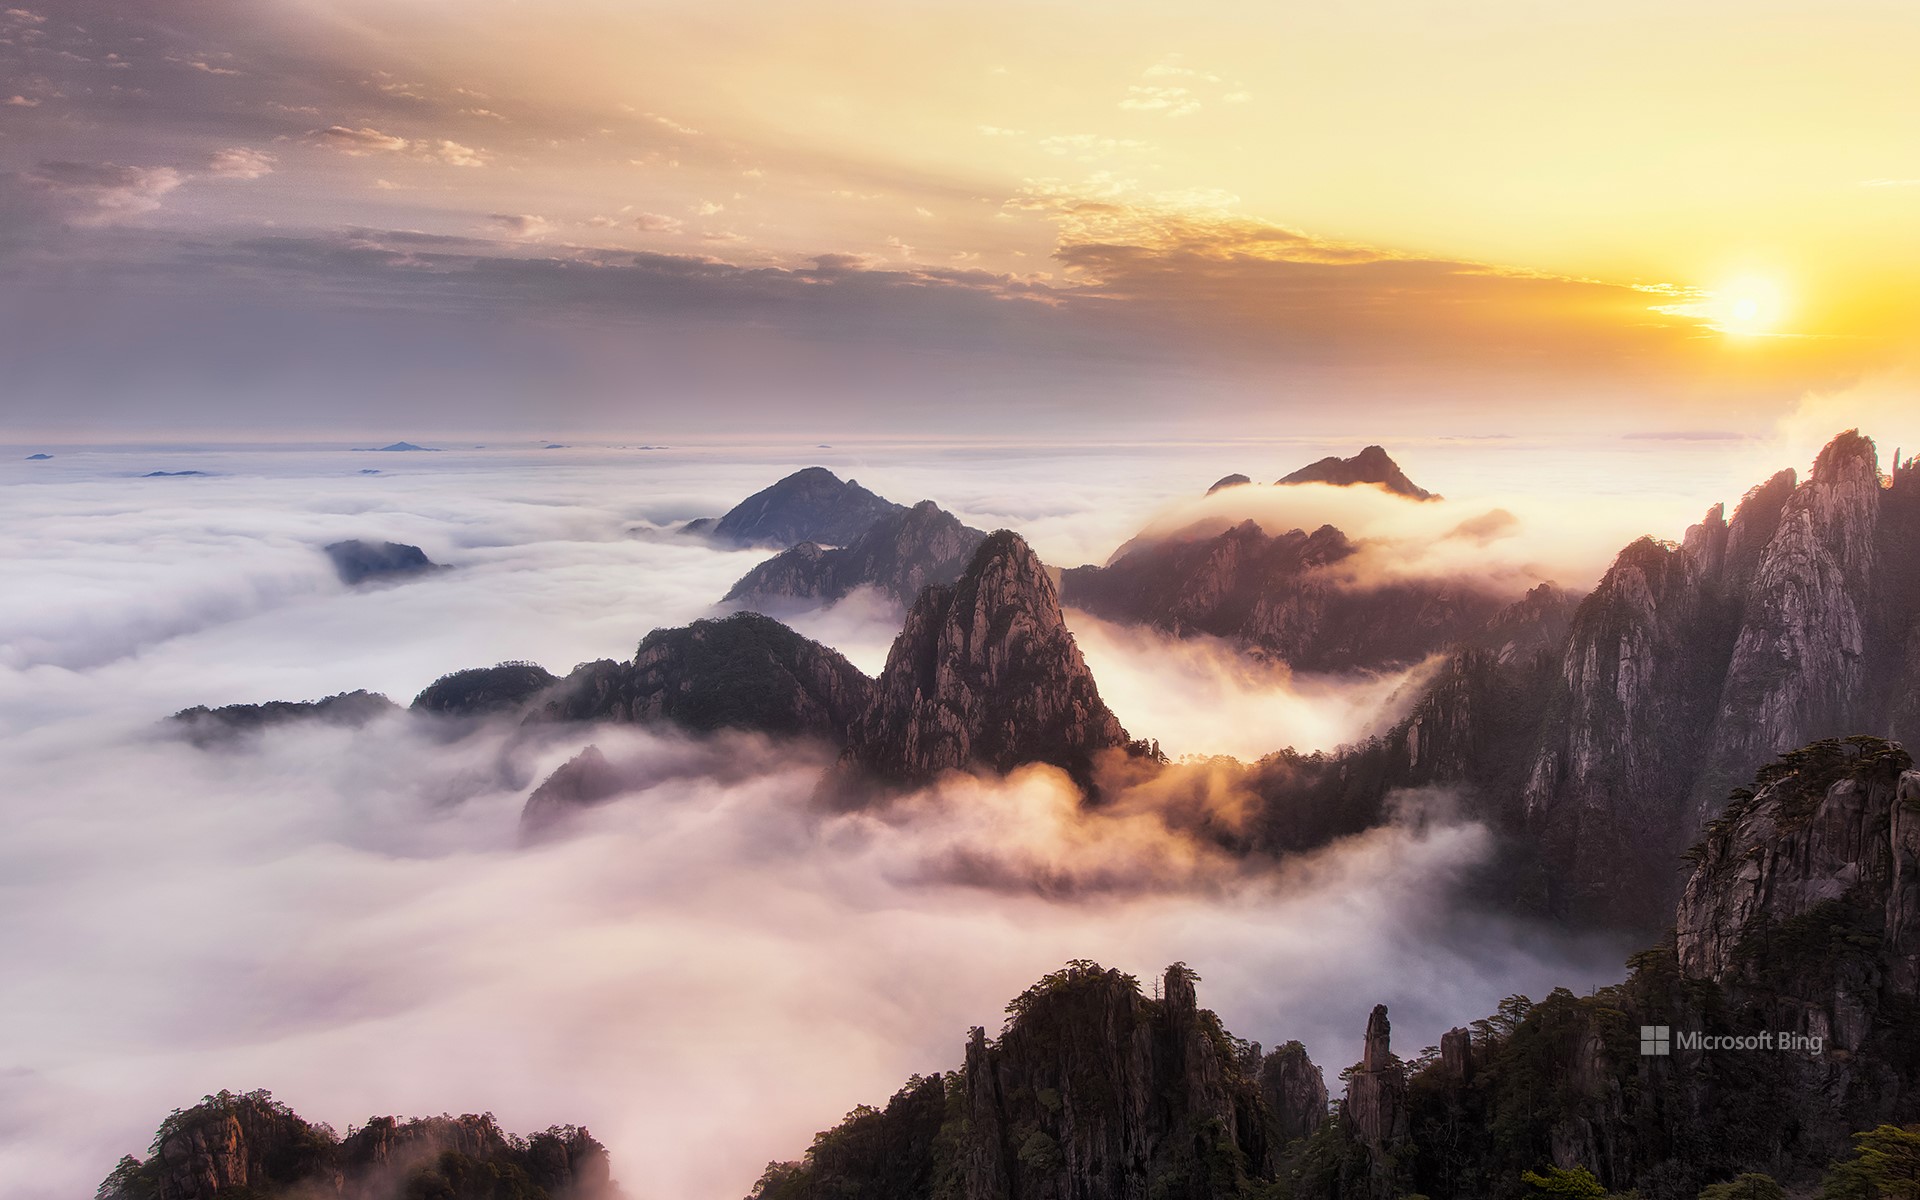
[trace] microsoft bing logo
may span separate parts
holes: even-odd
[[[1669,1026],[1642,1025],[1640,1029],[1640,1051],[1643,1056],[1671,1056],[1671,1031]]]

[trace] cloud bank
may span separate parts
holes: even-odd
[[[579,659],[628,653],[644,629],[697,617],[757,558],[660,535],[677,520],[715,512],[794,465],[789,452],[448,450],[435,454],[57,447],[53,461],[5,464],[0,553],[25,568],[0,617],[0,758],[10,835],[0,850],[4,1103],[0,1105],[0,1177],[8,1194],[84,1193],[170,1109],[221,1087],[267,1086],[306,1115],[344,1126],[378,1112],[492,1109],[509,1128],[578,1120],[608,1142],[634,1196],[737,1198],[769,1158],[789,1156],[855,1103],[882,1099],[909,1073],[954,1066],[966,1027],[996,1024],[1004,1002],[1061,961],[1090,956],[1142,974],[1182,959],[1206,976],[1206,998],[1243,1037],[1305,1039],[1330,1072],[1354,1057],[1366,1009],[1385,1000],[1415,1044],[1515,991],[1581,984],[1617,974],[1618,947],[1559,944],[1517,927],[1467,921],[1446,898],[1488,848],[1483,832],[1430,814],[1263,872],[1218,852],[1208,827],[1234,821],[1236,799],[1197,766],[1165,789],[1138,788],[1090,820],[1050,771],[949,781],[878,813],[824,815],[810,804],[821,754],[745,736],[704,743],[636,729],[488,729],[457,739],[401,716],[359,730],[289,726],[211,753],[161,734],[155,719],[185,704],[317,696],[360,685],[406,697],[446,669],[524,656],[563,670]],[[1024,508],[1048,554],[1109,540],[1137,514],[1106,511],[1111,460],[1011,455],[996,464],[926,449],[831,463],[892,495],[932,494],[973,520]],[[1247,709],[1230,739],[1337,737],[1361,720],[1361,702],[1271,675],[1233,676],[1215,647],[1151,645],[1087,624],[1081,632],[1117,703],[1210,751],[1223,745],[1174,720],[1167,691]],[[531,846],[520,844],[519,813],[535,783],[590,741],[635,770],[636,787]],[[351,590],[332,578],[316,546],[345,535],[410,540],[453,569],[398,586]],[[1131,477],[1136,491],[1219,473],[1211,449]],[[855,613],[849,646],[880,625]]]

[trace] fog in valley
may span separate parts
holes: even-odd
[[[1230,470],[1269,480],[1337,446],[1243,446],[1052,452],[1012,448],[450,449],[443,453],[60,448],[52,461],[0,466],[9,585],[0,595],[0,791],[8,796],[0,902],[0,1176],[17,1195],[86,1194],[122,1153],[142,1153],[158,1118],[217,1089],[268,1088],[304,1115],[345,1128],[374,1114],[493,1111],[510,1130],[577,1121],[607,1143],[633,1197],[739,1198],[769,1159],[793,1157],[854,1104],[882,1102],[909,1074],[957,1067],[968,1026],[998,1027],[1006,1001],[1065,960],[1088,957],[1147,978],[1177,959],[1201,974],[1201,997],[1242,1038],[1304,1041],[1336,1090],[1374,1003],[1391,1005],[1397,1050],[1408,1055],[1516,993],[1615,980],[1628,945],[1576,939],[1465,910],[1453,886],[1493,850],[1485,830],[1452,819],[1446,794],[1402,797],[1406,820],[1282,864],[1247,864],[1187,835],[1150,788],[1088,817],[1062,775],[1034,768],[1001,780],[953,779],[876,811],[829,814],[811,802],[830,750],[735,733],[703,740],[657,729],[487,726],[460,735],[402,714],[353,730],[306,723],[198,749],[161,724],[185,705],[310,699],[363,686],[405,702],[443,672],[523,658],[562,673],[584,659],[629,656],[645,631],[710,615],[730,584],[768,552],[724,550],[670,532],[814,461],[902,503],[931,497],[977,528],[1013,527],[1053,566],[1099,562],[1146,524],[1187,521],[1185,505]],[[1395,450],[1414,478],[1450,498],[1436,505],[1260,489],[1257,518],[1270,530],[1331,520],[1371,543],[1365,562],[1380,575],[1476,571],[1517,590],[1545,578],[1587,588],[1619,545],[1646,531],[1668,536],[1755,477],[1747,464],[1684,448],[1626,478],[1633,447],[1608,460],[1470,443]],[[1068,613],[1084,654],[1121,722],[1176,757],[1332,748],[1388,726],[1419,676],[1299,677],[1207,640],[1181,641]],[[590,742],[632,772],[636,789],[531,842],[520,837],[520,811],[535,784]],[[902,614],[864,592],[791,623],[877,672]],[[353,537],[413,542],[450,569],[393,585],[346,588],[318,547]],[[1496,510],[1512,516],[1458,546],[1442,534]]]

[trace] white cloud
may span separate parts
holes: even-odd
[[[414,140],[371,127],[353,127],[337,125],[311,132],[308,136],[313,143],[353,156],[405,153],[459,167],[484,167],[490,157],[487,151],[470,147],[452,140],[431,138]]]
[[[440,454],[66,449],[33,469],[34,503],[0,526],[0,559],[16,567],[16,585],[0,590],[0,760],[8,763],[0,873],[12,891],[0,918],[0,1059],[10,1066],[0,1110],[0,1173],[25,1195],[84,1194],[170,1110],[217,1088],[269,1087],[305,1115],[344,1127],[377,1112],[493,1111],[512,1129],[581,1121],[609,1145],[633,1195],[742,1196],[766,1160],[791,1157],[855,1103],[882,1101],[908,1074],[957,1065],[966,1026],[997,1023],[1008,998],[1069,958],[1092,957],[1142,975],[1183,959],[1203,975],[1202,996],[1242,1037],[1305,1040],[1330,1075],[1353,1058],[1369,1007],[1385,1001],[1413,1047],[1508,995],[1617,978],[1617,955],[1537,940],[1497,920],[1463,930],[1445,896],[1489,847],[1481,830],[1456,823],[1385,829],[1271,873],[1250,873],[1193,840],[1170,837],[1150,795],[1090,820],[1049,771],[943,783],[884,815],[822,816],[807,803],[824,757],[742,736],[706,746],[640,730],[494,729],[456,740],[388,720],[357,731],[292,727],[214,754],[154,736],[156,717],[188,704],[314,697],[362,685],[405,699],[444,670],[520,657],[563,671],[582,659],[627,656],[646,629],[696,618],[764,553],[720,551],[666,532],[816,460],[903,502],[930,496],[976,526],[1020,528],[1052,563],[1102,558],[1171,494],[1200,489],[1230,468],[1278,473],[1316,455],[1298,447],[1177,447],[1081,456],[1056,449],[671,452],[470,450],[412,428],[368,434],[451,447]],[[1276,738],[1308,743],[1354,726],[1362,694],[1235,668],[1205,644],[1158,644],[1074,619],[1113,702],[1195,748],[1254,748],[1261,718]],[[517,846],[517,814],[534,782],[589,741],[652,778],[538,847]],[[410,541],[453,569],[391,588],[347,589],[316,548],[343,536]],[[876,667],[898,615],[867,597],[805,624]],[[1249,720],[1213,729],[1173,712],[1180,700],[1249,707]],[[203,477],[140,478],[154,469],[208,471]]]
[[[43,195],[54,200],[65,218],[78,225],[99,225],[150,212],[160,207],[163,198],[183,184],[185,176],[174,168],[64,162],[44,162],[26,176],[30,185]]]
[[[476,149],[451,140],[439,139],[417,144],[425,155],[453,166],[475,168],[485,166],[489,156],[487,151]]]
[[[377,153],[394,153],[405,151],[411,143],[406,138],[386,133],[371,127],[352,127],[336,125],[314,131],[308,136],[316,143],[349,155],[360,156]]]
[[[492,214],[487,218],[490,228],[517,239],[537,239],[552,231],[553,223],[547,218],[532,214]]]
[[[272,173],[276,159],[273,154],[245,147],[235,147],[219,151],[212,155],[208,167],[208,174],[218,178],[242,180],[254,180]]]
[[[1119,102],[1119,107],[1127,110],[1160,112],[1169,117],[1182,117],[1201,110],[1203,104],[1187,87],[1156,85],[1128,85],[1128,95]]]

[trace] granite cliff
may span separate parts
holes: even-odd
[[[1062,616],[1059,600],[1046,570],[1019,535],[1002,530],[983,541],[956,584],[925,588],[912,606],[875,687],[874,704],[854,727],[842,760],[842,775],[890,784],[926,782],[946,770],[978,766],[1002,772],[1034,762],[1060,766],[1084,786],[1090,783],[1094,760],[1101,752],[1127,746],[1127,734],[1104,703]]]

